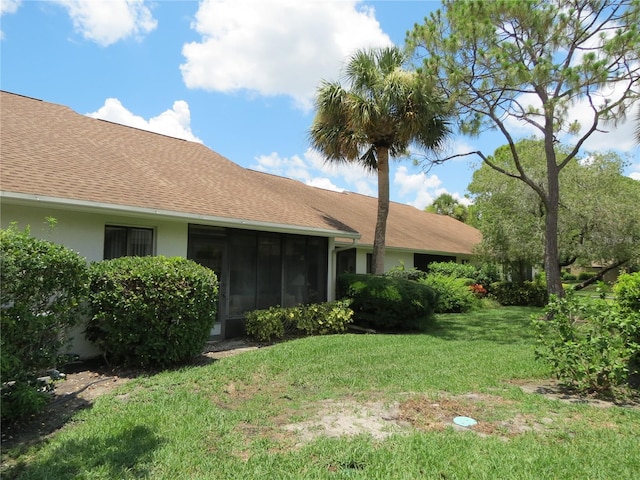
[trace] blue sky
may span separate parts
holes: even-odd
[[[441,4],[435,1],[259,0],[162,1],[130,0],[66,0],[34,1],[1,0],[1,89],[65,105],[79,113],[200,142],[242,166],[294,178],[311,185],[376,195],[376,178],[355,166],[338,168],[324,164],[322,157],[310,149],[307,132],[313,118],[312,101],[315,88],[322,79],[338,80],[343,60],[355,49],[391,44],[403,45],[406,32]],[[427,171],[407,160],[393,163],[391,173],[391,199],[423,208],[444,191],[462,198],[478,160],[470,158],[455,160]],[[630,164],[625,173],[640,180],[640,153],[631,140],[633,126],[625,125],[593,139],[587,146],[594,151],[615,148],[628,157]],[[474,138],[453,136],[448,145],[449,154],[478,149],[489,155],[503,143],[498,136]]]

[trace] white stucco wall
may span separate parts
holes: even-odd
[[[77,252],[89,261],[98,261],[103,259],[104,237],[105,225],[129,226],[153,228],[155,232],[155,255],[186,257],[187,251],[188,227],[186,222],[171,222],[160,219],[143,219],[129,217],[125,215],[88,213],[80,211],[65,211],[52,208],[15,205],[7,205],[3,202],[0,211],[0,215],[2,228],[7,228],[9,224],[15,221],[20,229],[30,226],[31,233],[34,237],[49,240],[66,246]],[[47,226],[46,217],[54,217],[57,221],[56,227],[52,230]]]
[[[385,253],[385,272],[399,265],[403,261],[406,269],[414,267],[414,256],[413,252],[387,250]],[[370,249],[358,248],[356,256],[356,273],[361,274],[366,273],[367,259],[367,253],[372,254],[374,250]]]

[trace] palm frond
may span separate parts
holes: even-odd
[[[450,132],[444,101],[437,96],[433,87],[420,79],[416,72],[403,69],[406,54],[397,47],[356,51],[350,58],[345,71],[350,84],[348,90],[337,83],[323,82],[318,89],[316,99],[317,113],[310,131],[313,147],[324,154],[331,161],[357,161],[369,168],[377,168],[376,148],[384,147],[392,158],[405,155],[410,145],[416,143],[422,148],[429,150],[437,150],[441,148]]]

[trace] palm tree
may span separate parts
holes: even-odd
[[[468,208],[448,193],[443,193],[434,200],[431,204],[424,208],[424,211],[452,217],[466,224],[468,217]]]
[[[317,91],[315,102],[317,112],[310,129],[310,139],[313,147],[324,155],[329,162],[357,162],[378,174],[378,208],[373,251],[373,267],[375,275],[384,273],[384,261],[386,226],[389,208],[389,157],[399,157],[408,155],[409,146],[414,143],[427,150],[437,150],[442,146],[449,130],[444,111],[444,103],[424,81],[415,72],[403,69],[406,58],[400,49],[396,46],[356,51],[346,64],[345,76],[350,88],[346,89],[338,82],[322,82]]]

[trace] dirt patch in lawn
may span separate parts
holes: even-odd
[[[383,439],[395,433],[401,432],[411,425],[402,420],[398,402],[389,403],[382,400],[375,400],[359,401],[349,398],[339,400],[332,399],[320,401],[308,408],[316,410],[315,414],[307,420],[282,425],[282,429],[295,434],[298,444],[306,443],[320,436],[332,437],[355,436],[363,434],[369,435],[376,439]]]
[[[515,412],[515,403],[497,396],[473,393],[464,395],[452,396],[443,394],[433,397],[420,394],[406,394],[407,398],[401,401],[387,402],[380,400],[357,401],[351,398],[336,400],[326,400],[307,406],[307,410],[316,410],[308,419],[298,422],[281,424],[280,429],[294,434],[297,440],[296,445],[300,446],[321,436],[334,437],[369,435],[376,439],[383,439],[393,434],[402,434],[417,430],[428,431],[441,431],[447,428],[453,428],[463,431],[471,431],[481,435],[497,435],[506,438],[530,431],[542,431],[546,424],[553,423],[553,419],[543,419],[539,421],[529,416]],[[478,423],[471,427],[457,426],[453,419],[463,416],[475,419]]]
[[[285,411],[262,426],[245,424],[238,427],[248,441],[261,437],[276,441],[283,448],[297,448],[320,437],[332,438],[367,435],[379,440],[394,434],[404,434],[414,431],[442,431],[449,428],[482,436],[490,436],[507,441],[511,438],[530,432],[542,433],[563,427],[567,419],[563,415],[550,411],[544,417],[521,412],[520,402],[484,393],[471,393],[460,395],[452,395],[444,393],[430,395],[413,393],[404,395],[404,399],[391,402],[386,400],[382,394],[360,395],[305,403],[291,411]],[[565,401],[571,399],[557,397],[568,395],[555,390],[551,391],[549,386],[538,385],[538,390],[528,393],[537,393]],[[596,407],[607,407],[615,404],[591,398],[589,404]],[[462,421],[459,417],[476,421],[472,426],[458,425]],[[581,419],[581,414],[572,414],[568,420],[577,421]],[[586,403],[576,396],[573,403]],[[303,419],[292,422],[293,416]],[[638,408],[638,405],[627,405],[631,408]],[[608,428],[617,428],[614,424]]]
[[[556,421],[553,417],[538,419],[531,415],[524,414],[518,411],[516,402],[510,401],[497,396],[485,394],[472,393],[459,396],[441,395],[436,398],[424,396],[415,396],[401,403],[401,418],[408,422],[418,430],[441,431],[449,427],[462,431],[471,431],[482,436],[494,435],[505,439],[528,432],[541,432]],[[471,419],[473,424],[469,426],[463,426],[455,422],[457,418],[462,423]]]

